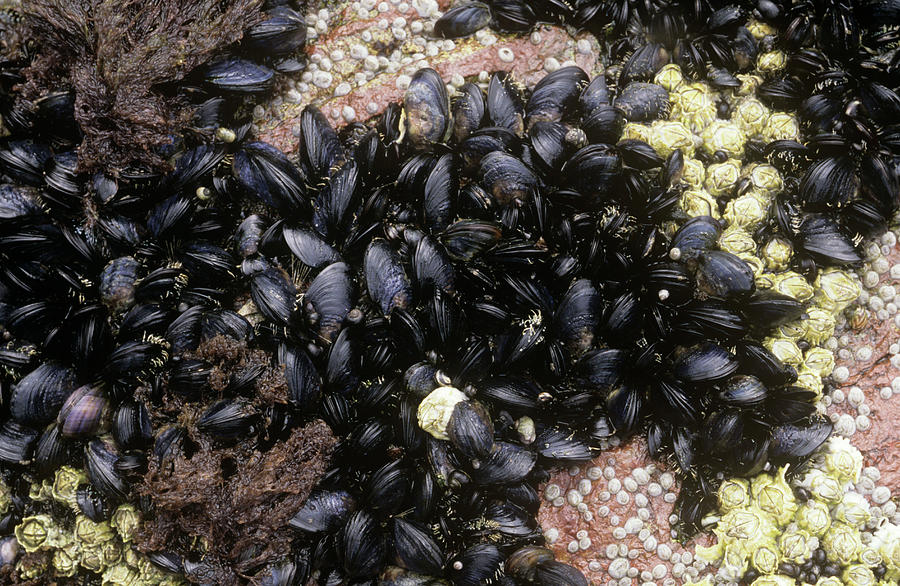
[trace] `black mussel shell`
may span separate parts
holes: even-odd
[[[236,58],[230,58],[218,62],[208,67],[205,73],[205,82],[215,90],[241,94],[255,94],[267,92],[274,84],[274,72],[270,69],[247,60]]]
[[[307,308],[307,318],[321,339],[330,343],[336,338],[353,307],[355,288],[351,279],[351,268],[343,262],[336,262],[323,269],[310,285],[304,296],[304,302]]]
[[[470,35],[487,26],[492,20],[490,9],[486,4],[479,2],[467,2],[453,7],[442,15],[434,24],[433,32],[435,36],[451,39],[465,37]]]
[[[384,537],[376,519],[366,511],[355,511],[350,517],[340,535],[340,552],[344,569],[348,576],[354,579],[372,578],[381,570],[387,553],[387,549]]]
[[[616,97],[613,105],[620,110],[626,119],[631,122],[639,122],[650,121],[667,117],[670,108],[668,93],[665,89],[656,84],[640,82],[631,82]]]
[[[272,55],[282,55],[289,54],[302,47],[306,40],[306,22],[302,15],[287,6],[279,6],[272,9],[265,20],[252,26],[245,31],[241,43],[249,50]]]
[[[524,479],[532,470],[536,461],[536,454],[530,450],[516,444],[501,441],[495,443],[495,448],[485,460],[476,468],[472,469],[472,478],[479,484],[485,485],[514,483]]]
[[[12,420],[7,420],[0,427],[0,461],[15,465],[23,465],[30,462],[35,443],[38,439],[39,432],[32,428]]]
[[[494,426],[489,412],[479,403],[470,401],[460,401],[455,406],[450,417],[446,432],[455,448],[471,461],[480,460],[488,457],[494,446]]]
[[[369,245],[366,251],[363,263],[369,297],[379,306],[385,315],[389,315],[394,308],[407,308],[413,303],[413,294],[411,282],[404,269],[399,256],[384,239],[375,239]]]
[[[578,66],[567,66],[559,69],[545,76],[534,88],[531,95],[526,104],[525,108],[529,128],[536,122],[541,121],[559,122],[567,114],[574,112],[580,95],[589,82],[589,76]]]
[[[698,274],[698,285],[702,290],[710,295],[723,298],[743,296],[753,293],[755,286],[755,281],[753,271],[747,263],[732,253],[714,250],[699,253]]]
[[[483,543],[469,547],[448,562],[448,573],[455,585],[462,586],[477,586],[491,581],[501,571],[503,556],[499,549],[493,544]]]
[[[47,362],[42,364],[25,376],[13,386],[9,404],[10,413],[14,419],[22,423],[39,425],[47,423],[56,417],[65,400],[74,390],[74,371],[58,363]]]
[[[537,564],[537,572],[536,570],[537,583],[543,586],[588,586],[588,582],[582,573],[573,566],[557,561],[546,561]]]
[[[444,556],[442,549],[434,540],[428,531],[413,522],[407,521],[401,518],[395,518],[393,524],[393,534],[394,546],[398,564],[412,571],[428,575],[440,575],[442,571]]]
[[[61,407],[57,418],[60,434],[65,437],[77,438],[93,435],[105,424],[104,419],[108,418],[108,400],[103,389],[94,385],[85,385],[72,392]]]
[[[444,141],[450,128],[450,105],[445,85],[439,74],[432,69],[422,68],[415,73],[404,96],[403,105],[403,119],[401,123],[404,134],[414,148],[426,148],[432,144]]]
[[[85,470],[93,486],[104,496],[115,502],[124,501],[127,497],[129,489],[125,481],[121,476],[116,468],[116,464],[120,457],[111,444],[99,439],[94,439],[85,446]]]
[[[346,490],[332,490],[316,489],[309,496],[302,507],[289,522],[290,526],[300,531],[312,533],[329,532],[343,526],[344,522],[355,509],[355,500]]]

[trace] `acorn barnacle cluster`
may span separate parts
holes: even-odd
[[[23,577],[51,565],[59,576],[104,570],[108,583],[128,583],[129,572],[159,571],[144,581],[358,584],[588,584],[578,570],[555,559],[536,522],[539,484],[554,467],[591,460],[616,436],[646,435],[651,455],[666,459],[684,479],[678,509],[685,532],[696,531],[714,507],[730,507],[719,522],[726,556],[778,570],[787,555],[799,568],[815,554],[811,529],[819,499],[852,530],[861,505],[841,499],[840,486],[855,473],[854,457],[832,455],[829,472],[808,470],[805,505],[792,493],[783,472],[800,467],[830,437],[831,425],[816,408],[834,357],[816,346],[832,334],[836,317],[859,293],[845,266],[861,261],[858,239],[882,227],[897,207],[893,135],[862,113],[897,97],[892,62],[868,64],[819,109],[796,100],[824,80],[843,54],[812,48],[816,34],[797,32],[815,8],[762,2],[755,8],[699,2],[496,2],[455,7],[435,23],[434,34],[454,38],[488,25],[520,31],[547,19],[612,34],[605,71],[592,76],[576,66],[561,67],[529,89],[502,71],[482,86],[467,82],[451,97],[435,69],[418,69],[403,97],[371,122],[334,129],[314,105],[302,110],[295,156],[256,139],[242,117],[241,96],[266,90],[271,77],[248,62],[222,61],[202,72],[196,133],[186,133],[165,149],[172,171],[125,168],[117,174],[80,174],[72,149],[79,135],[56,136],[54,128],[71,128],[72,109],[52,108],[46,115],[68,124],[14,124],[0,149],[0,386],[1,532],[14,535],[24,553],[5,562]],[[146,557],[94,563],[76,555],[54,513],[113,540],[112,523],[128,525],[129,539]],[[298,27],[275,9],[247,43]],[[60,512],[52,482],[75,490]],[[803,527],[778,534],[802,513],[810,519]],[[833,4],[825,16],[844,19],[844,4]],[[841,552],[847,536],[821,545]]]
[[[735,478],[724,481],[718,491],[718,512],[714,518],[717,543],[710,547],[697,547],[697,555],[719,566],[717,576],[728,581],[740,581],[757,585],[775,583],[839,584],[866,585],[895,583],[900,576],[897,556],[900,545],[897,526],[884,519],[874,525],[868,500],[852,488],[862,472],[862,454],[844,438],[833,435],[814,456],[802,473],[793,476],[790,482],[785,480],[786,468],[779,468],[775,473],[759,475],[749,480]]]

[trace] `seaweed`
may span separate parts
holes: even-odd
[[[189,458],[182,454],[163,464],[152,463],[138,490],[153,500],[153,512],[146,518],[135,542],[141,551],[174,550],[188,559],[202,557],[195,567],[185,571],[204,581],[226,585],[237,583],[251,571],[290,555],[292,535],[287,522],[299,510],[312,488],[325,471],[337,441],[324,421],[317,420],[294,431],[287,441],[278,443],[265,453],[242,445],[223,449],[200,438],[198,450]],[[205,551],[194,550],[198,536],[205,545]]]
[[[194,70],[241,38],[244,30],[261,19],[261,0],[199,0],[188,2],[177,0],[30,0],[21,6],[25,33],[37,49],[31,63],[23,72],[26,80],[21,89],[21,100],[32,102],[52,91],[70,87],[75,93],[75,117],[84,135],[78,153],[79,171],[101,170],[112,173],[132,165],[142,165],[158,169],[166,169],[166,161],[156,150],[171,141],[171,135],[188,126],[193,109],[182,91],[171,91]]]

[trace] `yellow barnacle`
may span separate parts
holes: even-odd
[[[746,141],[746,137],[739,126],[726,120],[715,120],[706,126],[701,135],[703,139],[703,147],[709,154],[713,154],[719,151],[725,152],[729,157],[742,157],[744,152],[744,146]]]
[[[692,158],[686,157],[685,156],[682,180],[690,186],[696,189],[700,189],[702,188],[706,178],[706,168],[700,160]]]
[[[130,567],[124,563],[119,563],[108,567],[103,573],[102,578],[104,586],[136,586],[140,583],[140,575],[138,571]]]
[[[719,238],[718,243],[721,249],[733,254],[748,253],[753,253],[756,249],[756,244],[751,234],[745,230],[738,226],[731,225],[723,231]]]
[[[661,68],[654,78],[654,83],[658,84],[670,92],[674,92],[677,88],[683,84],[684,80],[683,74],[679,66],[675,64],[667,64]]]
[[[827,340],[834,334],[835,326],[835,319],[833,314],[818,307],[811,307],[807,312],[808,316],[807,323],[807,334],[805,339],[812,344],[818,345],[823,343]]]
[[[77,515],[75,523],[75,535],[80,542],[89,545],[97,545],[114,538],[114,534],[108,522],[95,522],[83,515]]]
[[[711,216],[715,218],[719,218],[718,206],[716,199],[703,189],[697,190],[688,190],[683,192],[680,201],[681,208],[686,215],[690,217],[703,216]]]
[[[812,556],[813,552],[817,545],[817,540],[808,532],[792,524],[779,537],[778,541],[779,547],[785,560],[791,562],[798,564],[803,564]]]
[[[816,393],[818,399],[821,397],[824,389],[824,385],[821,376],[816,373],[811,371],[804,367],[802,367],[798,370],[797,379],[795,385],[802,388]]]
[[[796,582],[792,577],[780,574],[774,574],[772,575],[763,575],[755,579],[751,584],[751,586],[795,586]]]
[[[779,336],[785,338],[795,341],[799,340],[805,336],[806,332],[806,325],[804,319],[798,319],[777,327],[776,331]]]
[[[770,110],[760,101],[753,97],[747,96],[738,100],[732,110],[731,117],[731,121],[744,131],[746,137],[753,137],[759,135],[764,129],[770,114]]]
[[[73,576],[77,573],[81,556],[81,546],[76,540],[72,540],[66,545],[53,550],[52,563],[56,575],[63,577],[69,577]]]
[[[797,140],[799,137],[799,123],[796,117],[785,112],[773,112],[768,118],[765,125],[762,130],[761,134],[764,139],[768,141],[781,140]]]
[[[101,573],[105,566],[102,546],[98,545],[89,545],[81,548],[79,563],[82,568],[94,573]]]
[[[873,586],[878,583],[877,579],[871,569],[862,564],[853,564],[846,568],[842,574],[843,583],[847,586]]]
[[[763,39],[764,37],[777,34],[777,30],[772,26],[764,22],[752,18],[747,21],[746,26],[751,35],[758,41]]]
[[[767,241],[762,250],[763,259],[765,260],[767,268],[774,271],[782,271],[786,269],[790,261],[793,251],[792,247],[789,241],[776,236]]]
[[[674,102],[672,110],[671,119],[678,120],[695,132],[700,132],[707,126],[717,120],[717,110],[713,96],[708,86],[698,83],[680,85],[671,95]]]
[[[834,356],[832,352],[822,347],[812,347],[805,353],[803,361],[803,367],[821,377],[825,377],[831,374],[834,368],[835,364]]]
[[[763,260],[751,253],[740,253],[735,255],[737,256],[749,266],[754,275],[754,279],[759,278],[763,273],[765,266]]]
[[[813,535],[821,538],[829,528],[831,524],[831,517],[828,505],[817,499],[810,499],[800,506],[795,516],[798,526]]]
[[[762,473],[753,478],[750,485],[751,494],[756,505],[761,510],[769,514],[774,521],[780,526],[786,525],[793,517],[798,507],[793,491],[786,481],[784,476],[786,468],[782,467],[773,475]]]
[[[881,524],[874,534],[874,538],[871,543],[872,547],[877,548],[879,552],[887,570],[885,578],[889,580],[900,581],[900,526],[889,522]]]
[[[799,301],[804,302],[812,298],[816,292],[803,276],[793,271],[786,271],[779,274],[774,277],[775,284],[773,288],[778,292],[793,297]]]
[[[685,156],[693,156],[695,146],[693,136],[690,130],[683,123],[676,121],[668,121],[662,120],[656,121],[651,125],[651,131],[648,142],[660,156],[664,158],[669,156],[675,150],[680,149]]]
[[[813,468],[804,475],[801,481],[801,485],[812,493],[814,497],[829,505],[834,505],[840,502],[843,495],[843,491],[840,483],[834,477],[819,469]]]
[[[819,578],[815,584],[815,586],[844,586],[844,584],[840,578],[834,577],[823,577]]]
[[[755,547],[750,556],[750,562],[757,572],[761,574],[776,574],[779,566],[782,561],[782,556],[774,540],[770,540],[766,543],[762,543]]]
[[[855,483],[859,481],[862,469],[863,461],[861,452],[846,438],[835,435],[828,439],[828,450],[825,455],[825,464],[826,472],[839,483],[851,482]]]
[[[625,124],[622,135],[622,140],[630,139],[643,141],[649,143],[652,132],[651,127],[645,124],[630,122]]]
[[[707,190],[712,196],[730,195],[740,176],[741,165],[739,160],[729,159],[722,163],[714,164],[708,166],[704,185]]]
[[[816,300],[819,306],[834,313],[840,312],[859,297],[860,288],[857,282],[845,271],[835,268],[829,268],[820,272],[816,280]]]
[[[16,564],[16,571],[23,580],[35,580],[45,575],[48,569],[49,560],[47,556],[21,556]]]
[[[755,285],[758,290],[765,290],[774,288],[776,284],[776,273],[763,273],[755,276]]]
[[[768,539],[774,537],[778,532],[769,515],[757,507],[751,505],[730,511],[721,518],[717,527],[727,539],[740,541],[749,551],[757,544],[763,543]]]
[[[784,68],[786,61],[786,56],[783,51],[775,50],[759,54],[757,61],[757,69],[761,72],[768,74],[774,73]]]
[[[769,203],[763,199],[751,193],[747,193],[727,202],[724,214],[724,218],[728,221],[729,225],[739,227],[752,229],[759,225],[765,219],[768,209]]]
[[[783,181],[781,176],[777,169],[773,166],[768,164],[757,164],[748,165],[744,170],[744,176],[749,179],[754,190],[760,194],[772,197],[783,189]]]
[[[737,91],[737,95],[746,96],[754,95],[757,89],[764,81],[761,76],[752,74],[737,74],[736,76],[742,85]]]
[[[131,541],[140,525],[140,514],[134,506],[130,504],[126,504],[118,507],[111,517],[109,524],[117,531],[122,541],[127,542]]]
[[[0,515],[4,515],[8,510],[11,503],[12,494],[9,488],[4,481],[0,478]]]
[[[846,492],[841,501],[834,509],[833,513],[833,517],[838,520],[858,529],[862,530],[866,524],[872,517],[869,503],[863,496],[858,493],[852,492]]]
[[[447,430],[453,410],[458,403],[466,400],[466,395],[454,387],[443,386],[437,388],[424,398],[418,407],[417,416],[419,427],[437,439],[448,440]]]
[[[122,557],[122,546],[120,540],[110,540],[101,544],[100,546],[104,566],[108,566],[117,563]]]
[[[802,352],[794,341],[789,339],[777,337],[771,337],[764,340],[763,345],[779,359],[786,364],[797,367],[802,362],[803,356]]]
[[[87,476],[83,471],[67,466],[61,466],[55,473],[51,491],[53,498],[59,502],[65,504],[74,509],[78,508],[76,497],[78,486],[83,483],[87,483]]]
[[[42,547],[51,545],[59,531],[54,524],[52,518],[47,515],[37,515],[24,518],[21,523],[14,528],[14,533],[20,545],[29,553],[36,551]]]
[[[727,511],[748,505],[750,500],[749,484],[747,480],[739,478],[732,478],[724,481],[720,486],[717,494],[719,506],[722,511]]]

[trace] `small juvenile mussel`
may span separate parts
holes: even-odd
[[[0,377],[1,535],[15,535],[19,548],[7,548],[20,578],[49,569],[63,577],[94,564],[71,548],[41,493],[63,464],[82,463],[68,507],[93,523],[112,527],[122,506],[141,512],[141,528],[129,533],[146,557],[106,562],[110,583],[177,579],[205,583],[582,586],[589,580],[546,548],[537,520],[538,486],[554,468],[592,460],[616,436],[645,434],[652,456],[666,460],[684,481],[678,509],[685,533],[697,532],[727,492],[734,511],[775,515],[756,526],[788,529],[752,533],[758,567],[822,573],[854,537],[824,538],[825,562],[807,566],[805,527],[793,527],[785,474],[806,464],[832,432],[816,406],[834,359],[818,347],[834,330],[834,318],[859,292],[843,268],[859,261],[857,238],[895,203],[884,201],[897,178],[890,135],[876,148],[853,147],[849,162],[835,152],[847,143],[823,135],[814,148],[793,144],[759,145],[798,129],[795,118],[770,113],[800,81],[772,82],[754,104],[739,77],[758,61],[777,70],[776,56],[759,57],[747,10],[699,3],[663,2],[656,20],[643,3],[503,2],[456,7],[434,26],[437,35],[460,36],[487,24],[517,31],[548,19],[621,32],[647,24],[653,33],[610,44],[610,77],[564,66],[527,89],[506,72],[493,74],[486,90],[468,83],[451,97],[436,70],[416,71],[404,98],[372,122],[338,133],[313,105],[302,110],[296,158],[255,139],[248,124],[210,106],[202,111],[207,132],[177,142],[167,175],[132,168],[112,177],[78,177],[67,155],[39,133],[11,137],[0,149]],[[285,55],[296,49],[305,30],[289,11],[274,7],[241,48]],[[206,71],[206,89],[233,94],[257,93],[272,81],[265,69],[229,57]],[[867,130],[856,110],[842,103],[841,129]],[[760,4],[758,17],[779,21],[795,13]],[[825,494],[834,485],[810,472],[807,491]],[[838,513],[849,528],[862,514],[849,501]],[[729,486],[743,487],[756,503],[749,510]],[[797,74],[831,66],[809,57]],[[736,513],[720,527],[751,527]]]

